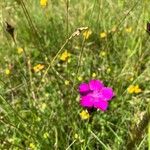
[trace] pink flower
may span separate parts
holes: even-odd
[[[105,87],[102,81],[98,80],[90,80],[89,83],[83,83],[79,85],[80,98],[80,102],[81,106],[86,107],[84,108],[92,109],[94,108],[99,109],[103,111],[105,111],[108,107],[108,101],[110,101],[115,95],[112,88],[108,87]]]

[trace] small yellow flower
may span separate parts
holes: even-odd
[[[44,65],[40,64],[37,65],[33,67],[34,72],[38,72],[42,70],[44,67]]]
[[[107,53],[103,50],[103,51],[100,52],[100,57],[105,57]]]
[[[90,38],[89,37],[92,33],[92,31],[91,30],[87,30],[83,32],[83,37],[86,39]]]
[[[6,69],[5,72],[6,75],[9,75],[10,74],[10,70],[8,69]]]
[[[92,77],[95,78],[96,77],[96,73],[92,73]]]
[[[21,54],[23,52],[23,48],[20,47],[18,48],[17,49],[18,54]]]
[[[111,68],[108,68],[107,71],[107,73],[110,73],[111,72]]]
[[[87,110],[83,110],[80,114],[80,116],[82,120],[86,120],[90,118],[90,116]]]
[[[46,103],[42,103],[40,106],[40,110],[43,111],[45,110],[47,106]]]
[[[129,94],[130,92],[130,94],[134,93],[134,85],[130,85],[127,90]]]
[[[142,91],[139,87],[139,85],[136,85],[134,88],[134,92],[137,94],[142,92]]]
[[[46,140],[49,136],[48,132],[45,132],[43,135],[43,136]]]
[[[70,63],[71,61],[70,57],[67,62]]]
[[[43,79],[40,81],[44,83],[44,82],[47,80]]]
[[[69,52],[68,53],[66,49],[61,55],[60,58],[61,61],[66,61],[71,55]]]
[[[40,5],[44,8],[47,6],[48,2],[47,0],[40,0]]]
[[[78,139],[79,137],[80,136],[76,133],[74,136],[75,139]]]
[[[30,146],[31,150],[36,150],[36,145],[35,147],[34,143],[30,143],[29,148]]]
[[[131,33],[132,31],[132,27],[128,27],[124,30],[128,33]]]
[[[134,79],[132,76],[129,80],[132,82]]]
[[[101,34],[100,32],[100,38],[104,38],[107,37],[107,33],[106,32],[102,32]]]
[[[134,87],[134,85],[130,85],[127,90],[128,90],[128,93],[132,94],[133,93],[137,94],[142,92],[142,91],[139,87],[139,85],[135,85]]]
[[[67,80],[65,80],[65,85],[69,85],[70,82]]]
[[[83,77],[79,76],[78,79],[80,81],[84,80],[83,79]]]
[[[41,120],[41,118],[39,117],[37,117],[36,121],[40,122]]]

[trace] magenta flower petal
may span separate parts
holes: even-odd
[[[80,102],[81,106],[86,107],[93,107],[93,103],[94,101],[92,96],[89,95],[85,96],[81,97],[81,98]]]
[[[105,87],[103,88],[102,88],[101,92],[102,96],[106,99],[104,100],[109,100],[107,101],[111,100],[114,95],[113,89],[109,87]]]
[[[104,83],[103,85],[102,81],[98,80],[90,80],[89,85],[90,90],[94,90],[98,91],[102,89],[103,86],[104,88]]]
[[[99,100],[94,102],[94,107],[103,111],[107,110],[108,106],[108,102],[104,100],[100,99]]]
[[[79,92],[81,93],[85,93],[89,91],[90,89],[89,90],[89,85],[87,83],[83,83],[79,85]]]
[[[104,87],[104,85],[102,81],[98,80],[97,80],[93,79],[95,80],[90,80],[88,84],[87,83],[83,83],[79,85],[80,99],[80,104],[81,106],[91,110],[94,109],[101,109],[99,110],[103,111],[107,110],[108,106],[108,101],[112,99],[115,95],[112,88],[108,87]]]

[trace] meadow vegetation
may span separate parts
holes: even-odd
[[[0,3],[1,9],[1,25],[0,30],[2,34],[0,36],[0,70],[1,74],[0,79],[0,149],[5,150],[23,150],[27,149],[34,150],[108,150],[145,150],[150,149],[150,124],[148,129],[150,102],[150,35],[146,30],[146,25],[150,18],[150,6],[148,0],[128,0],[124,1],[112,0],[50,0],[46,1],[34,0],[4,0]],[[109,103],[109,108],[105,111],[98,110],[90,114],[87,110],[80,105],[80,97],[78,89],[79,85],[84,82],[88,82],[92,79],[99,79],[107,86],[113,88],[115,96]]]

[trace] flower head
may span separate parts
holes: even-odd
[[[139,87],[139,85],[136,85],[134,88],[134,92],[137,94],[142,92],[142,91]]]
[[[83,79],[82,75],[81,77],[80,75],[78,78],[79,81],[82,81]]]
[[[19,47],[17,49],[18,54],[21,54],[23,52],[23,48]]]
[[[43,8],[47,6],[48,1],[46,0],[40,0],[40,4]]]
[[[124,30],[128,33],[131,33],[132,31],[132,27],[128,27]]]
[[[107,55],[107,54],[104,50],[100,52],[100,57],[103,58]]]
[[[41,103],[39,106],[41,111],[44,112],[47,106],[47,104],[45,103]]]
[[[36,147],[34,143],[30,143],[29,146],[32,150],[36,150]]]
[[[48,132],[45,132],[43,135],[44,139],[45,139],[49,138],[49,136]]]
[[[34,72],[38,72],[42,70],[44,67],[44,65],[40,64],[37,65],[33,67]]]
[[[86,39],[90,38],[89,37],[92,33],[92,31],[91,30],[87,30],[83,32],[83,37]]]
[[[101,34],[100,32],[100,38],[104,38],[107,37],[107,33],[106,32],[102,32]]]
[[[108,105],[108,101],[110,101],[115,95],[112,88],[108,87],[105,87],[102,81],[94,79],[95,80],[90,80],[89,83],[83,83],[79,85],[80,98],[80,102],[81,106],[86,107],[84,108],[92,109],[94,108],[99,109],[103,111],[105,111],[107,109]]]
[[[65,82],[65,85],[69,85],[70,83],[70,81],[69,80],[65,80],[64,84]]]
[[[60,58],[61,61],[65,61],[69,59],[68,58],[72,55],[68,52],[67,51],[66,49],[61,55]]]
[[[79,138],[79,135],[76,133],[75,132],[74,138],[77,139]]]
[[[8,69],[6,69],[5,72],[6,75],[9,75],[10,74],[10,70]]]
[[[80,114],[81,119],[84,120],[91,118],[90,117],[90,115],[87,110],[83,110]]]
[[[133,93],[137,94],[142,92],[142,91],[139,87],[139,85],[135,85],[134,87],[134,85],[130,85],[127,90],[129,92],[127,93],[133,94]]]
[[[93,79],[94,78],[97,76],[95,72],[93,72],[92,75]]]

